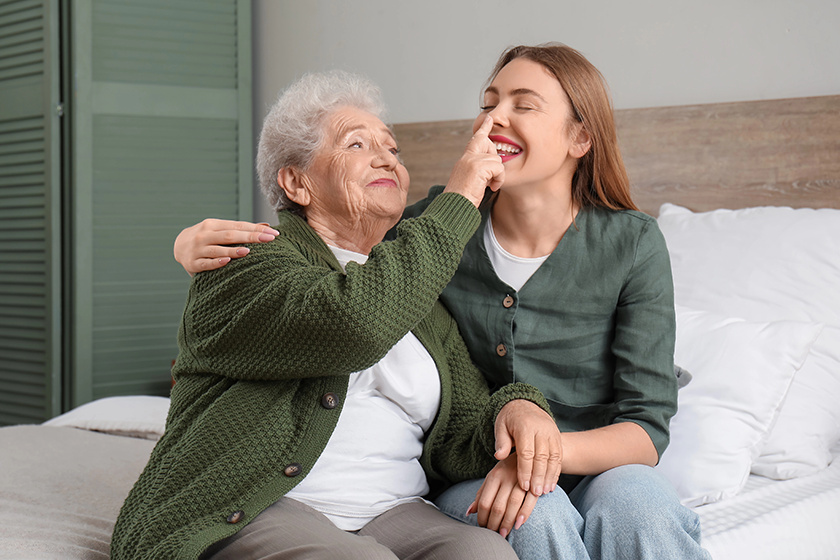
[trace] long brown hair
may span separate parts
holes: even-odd
[[[623,209],[638,210],[630,195],[630,182],[619,149],[611,100],[605,81],[601,73],[578,51],[560,43],[547,43],[535,46],[516,46],[505,51],[499,59],[488,81],[489,84],[507,64],[518,58],[524,58],[540,64],[548,70],[558,81],[570,100],[573,120],[582,124],[591,137],[591,147],[584,156],[579,159],[572,183],[572,199],[582,207],[603,207],[615,210]]]

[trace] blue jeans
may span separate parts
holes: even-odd
[[[652,468],[640,465],[627,465],[606,471],[600,475],[587,477],[568,495],[559,488],[539,498],[532,514],[520,529],[512,531],[507,538],[521,560],[616,560],[620,559],[649,560],[711,560],[709,553],[701,548],[699,517],[681,504],[669,481]],[[436,505],[449,516],[477,526],[477,514],[465,514],[483,480],[479,479],[460,483],[447,490],[436,501]]]

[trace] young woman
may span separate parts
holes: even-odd
[[[441,297],[457,321],[474,360],[494,388],[519,380],[538,387],[547,397],[561,435],[559,492],[552,485],[529,487],[528,478],[517,472],[517,464],[534,459],[509,453],[485,479],[457,484],[436,500],[438,506],[453,517],[494,529],[507,537],[521,558],[710,558],[700,545],[698,516],[682,506],[667,480],[652,468],[669,442],[668,422],[677,409],[677,383],[673,371],[675,328],[672,281],[667,247],[654,219],[638,211],[631,199],[627,175],[619,152],[611,104],[602,76],[580,53],[562,44],[509,48],[495,66],[474,131],[489,116],[493,122],[490,136],[505,167],[502,189],[484,199],[480,228],[467,245],[458,270]],[[240,223],[209,221],[184,231],[176,243],[176,258],[190,272],[217,267],[242,254],[241,248],[216,245],[257,241],[260,235],[271,237],[271,229]],[[406,210],[405,218],[418,215],[443,189],[433,187],[427,199]]]

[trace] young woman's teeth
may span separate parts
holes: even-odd
[[[495,143],[495,147],[500,156],[501,154],[509,155],[518,154],[521,150],[521,149],[506,143]]]

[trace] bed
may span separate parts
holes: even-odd
[[[677,364],[690,372],[693,380],[679,392],[680,409],[672,422],[672,442],[657,468],[672,480],[684,504],[699,512],[704,544],[715,560],[756,559],[840,560],[840,372],[840,96],[617,111],[619,136],[638,205],[646,212],[657,217],[671,253],[677,308]],[[0,429],[0,559],[108,558],[109,536],[121,504],[163,430],[169,400],[159,397],[129,396],[99,400],[37,426],[13,426]],[[410,201],[420,199],[429,185],[443,183],[470,134],[471,121],[399,124],[394,127],[412,178]]]

